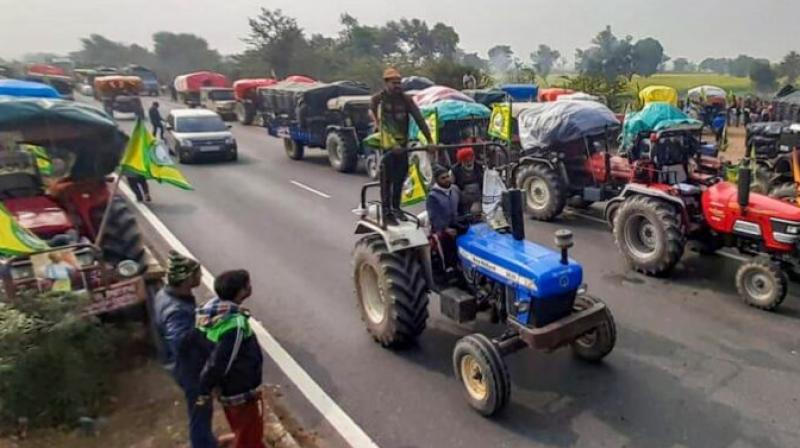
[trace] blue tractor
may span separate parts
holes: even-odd
[[[581,265],[567,256],[572,243],[572,233],[566,230],[557,231],[555,237],[556,250],[525,240],[522,213],[522,193],[516,189],[504,194],[502,209],[510,226],[494,227],[485,222],[473,223],[457,240],[459,265],[456,279],[441,275],[442,257],[435,237],[426,228],[426,216],[407,213],[408,220],[388,226],[381,215],[381,203],[367,200],[369,189],[379,187],[377,182],[362,187],[360,207],[354,211],[360,216],[355,233],[361,236],[354,249],[354,277],[357,302],[368,331],[377,342],[388,348],[400,348],[412,344],[427,326],[429,298],[438,294],[442,315],[458,323],[474,322],[482,312],[493,322],[504,326],[501,336],[491,338],[479,333],[468,335],[458,341],[453,352],[453,366],[456,377],[463,383],[466,400],[483,416],[492,416],[506,405],[510,396],[511,382],[503,357],[526,347],[550,351],[569,345],[579,359],[597,363],[611,352],[615,344],[616,330],[611,312],[603,302],[587,293]]]

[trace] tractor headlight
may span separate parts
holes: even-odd
[[[800,226],[787,225],[785,232],[788,234],[795,235],[796,235],[800,234]]]
[[[121,277],[126,278],[130,278],[134,277],[139,274],[140,268],[140,264],[132,260],[124,260],[118,264],[117,268],[117,272]]]

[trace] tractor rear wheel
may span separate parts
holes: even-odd
[[[602,324],[589,332],[584,334],[571,343],[573,354],[579,359],[590,362],[599,362],[613,350],[616,340],[616,328],[614,320],[610,310],[606,307],[606,319]],[[577,313],[593,307],[596,303],[604,303],[599,299],[587,294],[577,296],[572,310]]]
[[[112,202],[103,238],[102,245],[103,254],[106,261],[114,265],[124,260],[133,260],[144,268],[145,251],[142,236],[134,215],[128,207],[126,202],[121,197],[115,197]],[[95,212],[96,223],[99,224],[104,211],[103,207],[98,207]]]
[[[797,186],[793,183],[784,183],[772,188],[769,193],[769,197],[775,198],[788,203],[797,204],[797,199],[798,195]]]
[[[616,214],[613,231],[616,244],[629,264],[636,270],[645,274],[657,276],[666,274],[678,263],[684,251],[686,239],[681,227],[681,220],[680,216],[673,206],[661,200],[641,195],[637,195],[627,199],[620,207]]]
[[[771,311],[776,309],[786,297],[788,289],[788,277],[778,264],[766,258],[759,257],[742,264],[736,274],[736,286],[739,293],[747,304],[759,309]]]
[[[525,195],[525,208],[528,214],[535,219],[542,221],[550,221],[561,214],[566,204],[566,189],[557,172],[544,165],[533,163],[522,167],[517,176],[517,185]]]
[[[299,160],[303,159],[304,153],[304,146],[296,141],[292,139],[288,138],[284,138],[283,140],[285,152],[288,157],[293,160]]]
[[[354,171],[358,163],[358,145],[351,133],[339,132],[330,132],[326,140],[326,147],[331,166],[337,171],[347,173]]]
[[[453,354],[453,368],[457,379],[462,383],[467,401],[474,409],[484,416],[488,417],[494,415],[504,407],[510,399],[511,385],[510,376],[506,365],[496,345],[483,334],[471,334],[460,339],[455,346]]]
[[[361,239],[356,245],[354,252],[354,275],[357,304],[368,331],[376,341],[385,347],[401,347],[414,341],[425,328],[428,315],[428,290],[422,265],[411,250],[390,253],[381,237],[373,235]]]

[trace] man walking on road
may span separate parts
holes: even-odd
[[[159,103],[156,101],[154,101],[149,109],[148,115],[153,129],[153,136],[154,138],[158,137],[163,139],[164,135],[164,129],[162,117],[159,110]]]
[[[154,306],[155,321],[164,351],[165,364],[184,393],[187,405],[189,418],[189,435],[192,448],[214,448],[218,446],[212,431],[213,408],[210,403],[204,406],[197,406],[200,373],[211,350],[211,346],[195,328],[195,316],[196,302],[192,290],[200,285],[201,270],[198,262],[171,251],[169,257],[169,265],[167,277],[167,285],[156,294]]]
[[[384,219],[390,224],[398,224],[397,220],[407,220],[400,208],[403,186],[409,167],[409,158],[407,149],[409,126],[409,116],[413,117],[428,142],[433,143],[430,131],[419,109],[411,97],[403,92],[400,72],[393,68],[384,70],[383,77],[385,84],[384,90],[374,95],[371,100],[370,115],[381,135],[381,145],[384,152],[381,161],[381,197]]]
[[[218,296],[197,311],[197,327],[214,346],[200,376],[197,406],[210,406],[212,390],[218,389],[226,417],[234,434],[233,448],[265,448],[263,441],[263,421],[261,393],[263,359],[260,346],[249,324],[249,312],[240,306],[251,295],[252,290],[249,273],[245,270],[234,270],[223,273],[216,278],[214,288]]]

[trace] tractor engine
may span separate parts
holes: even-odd
[[[526,326],[543,327],[571,313],[577,292],[582,283],[582,267],[577,263],[567,258],[566,251],[571,243],[565,241],[561,254],[545,247],[523,239],[518,240],[508,233],[497,232],[485,224],[471,226],[467,233],[458,238],[458,253],[465,276],[472,283],[471,287],[479,306],[487,304],[502,317],[507,316]]]

